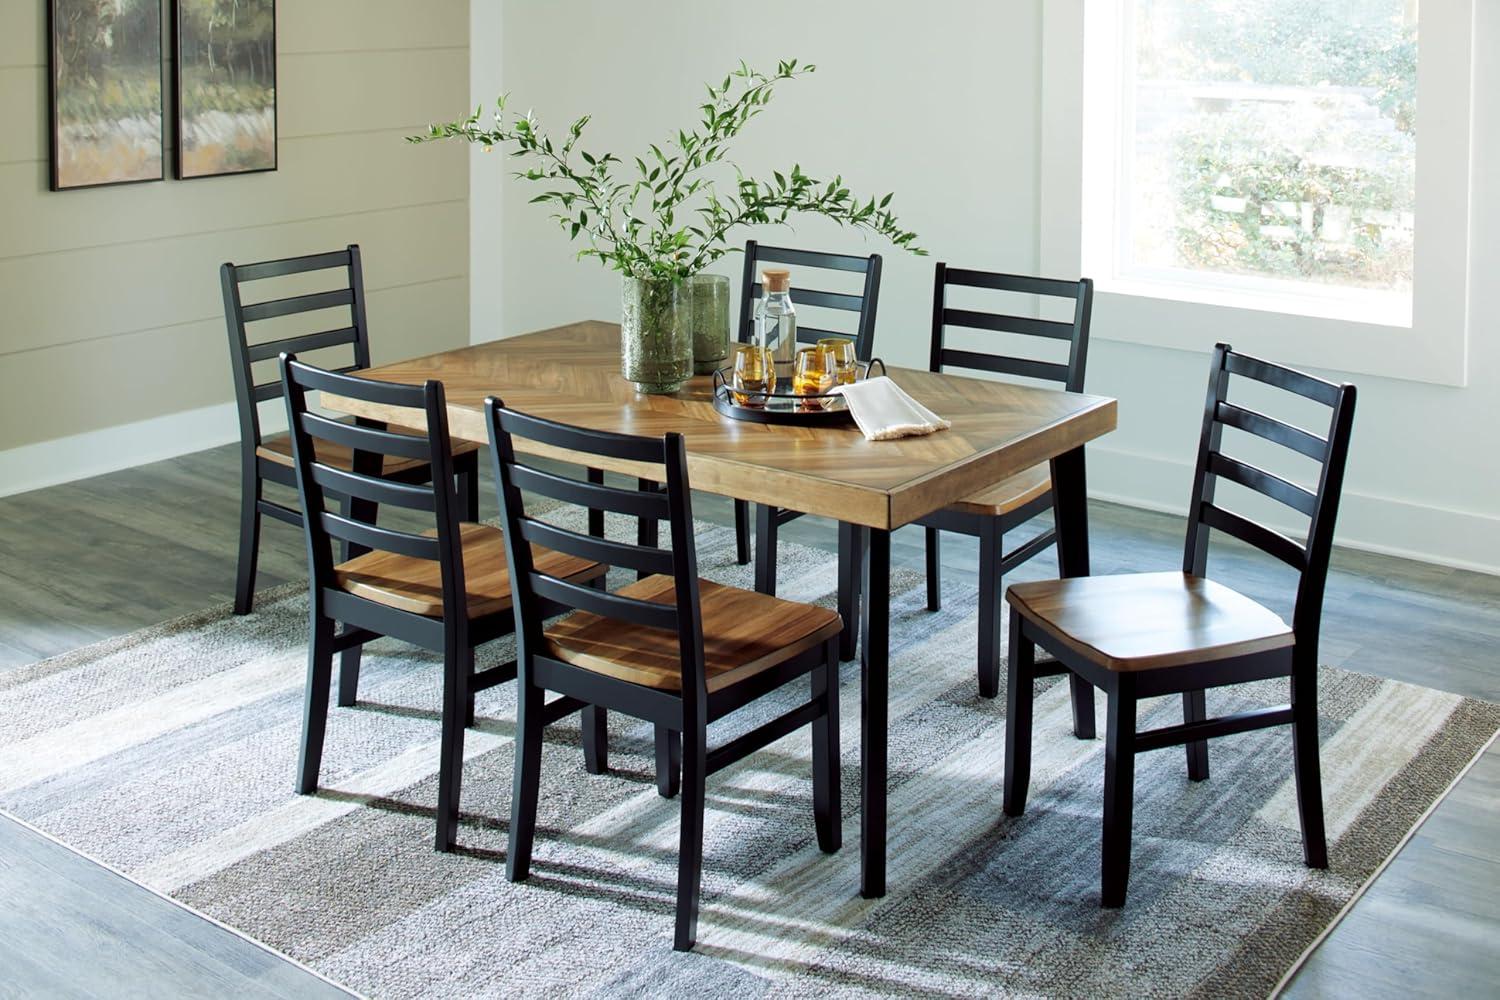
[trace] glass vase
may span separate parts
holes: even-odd
[[[702,273],[687,279],[692,313],[693,371],[694,375],[708,375],[727,364],[730,335],[730,279],[724,275]]]
[[[693,369],[692,304],[688,283],[679,281],[625,277],[622,284],[621,367],[623,377],[633,383],[639,392],[655,394],[675,393],[691,376]]]

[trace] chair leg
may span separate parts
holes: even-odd
[[[653,518],[639,517],[637,531],[637,544],[644,547],[656,547],[659,543],[659,521]],[[655,481],[644,479],[638,479],[638,491],[643,492],[659,492],[659,484]],[[646,571],[640,569],[637,573],[637,579],[642,579],[649,575]]]
[[[1101,906],[1112,908],[1124,906],[1129,875],[1132,827],[1136,698],[1132,680],[1125,675],[1116,680],[1115,689],[1108,692],[1103,817]]]
[[[473,649],[450,648],[445,655],[444,684],[435,849],[444,852],[451,850],[457,840],[465,732],[464,720],[467,713],[469,680],[473,673]]]
[[[755,504],[755,554],[754,589],[760,593],[774,596],[776,589],[776,557],[778,526],[776,517],[777,507],[763,504]]]
[[[472,654],[469,658],[468,678],[466,684],[466,692],[464,710],[464,720],[463,724],[465,728],[474,728],[476,724],[476,704],[477,692],[474,685],[476,674]]]
[[[262,486],[260,478],[252,473],[246,473],[242,491],[239,534],[239,549],[233,610],[236,615],[246,615],[252,610],[258,559],[258,548],[261,524],[261,516],[258,505],[261,498]]]
[[[1189,780],[1196,781],[1206,780],[1209,776],[1208,742],[1204,739],[1185,744]],[[1184,723],[1200,722],[1207,719],[1206,700],[1205,690],[1182,692]]]
[[[511,816],[506,865],[507,878],[513,883],[528,878],[534,838],[539,787],[543,732],[542,714],[545,692],[529,683],[529,671],[523,669],[518,681],[517,733],[515,752]]]
[[[985,518],[981,524],[979,544],[979,577],[978,684],[980,696],[993,699],[998,693],[1000,661],[1000,637],[1003,624],[1003,586],[1000,572],[1003,536],[998,518]]]
[[[1293,736],[1294,769],[1303,839],[1305,864],[1312,868],[1328,868],[1328,860],[1321,783],[1316,688],[1316,665],[1295,667],[1292,682]]]
[[[297,790],[301,794],[311,794],[317,790],[325,733],[332,674],[332,662],[334,623],[314,609],[311,618],[307,679],[304,697],[304,713],[302,742],[299,756]]]
[[[598,775],[608,773],[608,755],[607,710],[596,705],[588,705],[582,710],[581,717],[582,739],[586,773]]]
[[[864,529],[856,525],[839,522],[839,562],[838,605],[844,624],[840,638],[839,653],[841,661],[849,661],[855,658],[860,615]]]
[[[677,796],[680,787],[682,750],[681,737],[677,731],[658,725],[655,729],[655,749],[658,793],[661,797],[670,798]]]
[[[1094,712],[1094,688],[1087,680],[1075,674],[1070,674],[1070,692],[1074,718],[1074,731],[1076,739],[1085,740],[1094,740],[1097,734]]]
[[[683,767],[679,863],[674,950],[690,951],[695,943],[701,883],[706,789],[706,728],[701,718],[692,732],[683,734]]]
[[[457,463],[456,484],[462,503],[461,521],[475,522],[479,521],[479,495],[478,452],[474,451],[462,456]]]
[[[605,511],[601,508],[591,508],[588,513],[588,534],[593,537],[603,538],[605,531],[604,517]],[[590,484],[597,485],[604,485],[604,472],[600,469],[588,468],[587,473],[587,479]]]
[[[929,527],[925,529],[925,549],[927,608],[928,612],[938,612],[941,607],[941,535],[939,529]]]
[[[338,707],[351,707],[356,704],[362,649],[361,644],[345,648],[340,655],[340,667],[337,703]]]
[[[751,562],[750,531],[750,506],[747,501],[734,500],[734,516],[736,535],[736,562],[740,565],[747,565]]]
[[[1006,815],[1016,817],[1023,814],[1029,789],[1033,722],[1035,645],[1023,632],[1023,618],[1013,610],[1010,616],[1010,635],[1007,678],[1007,702],[1003,796],[1003,810]]]
[[[826,642],[825,664],[812,672],[812,700],[822,704],[824,714],[812,722],[812,745],[815,826],[820,849],[829,854],[841,848],[842,834],[840,763],[839,748],[839,679],[838,638]]]

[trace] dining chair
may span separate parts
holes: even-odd
[[[1318,641],[1323,598],[1356,398],[1354,385],[1336,384],[1217,345],[1214,351],[1191,497],[1182,572],[1079,577],[1013,585],[1007,595],[1011,608],[1003,811],[1014,818],[1024,811],[1029,781],[1035,679],[1069,672],[1104,690],[1108,698],[1102,838],[1102,906],[1117,907],[1124,904],[1129,874],[1135,755],[1185,744],[1189,780],[1208,778],[1208,739],[1289,724],[1305,861],[1308,868],[1328,867],[1319,760],[1317,701]],[[1269,609],[1206,577],[1210,528],[1228,534],[1290,565],[1299,574],[1291,627]],[[1231,375],[1319,403],[1331,411],[1325,432],[1316,433],[1227,398]],[[1318,466],[1311,489],[1224,453],[1220,440],[1225,426],[1301,454]],[[1228,509],[1214,493],[1222,479],[1278,502],[1308,519],[1303,541]],[[1289,678],[1289,704],[1208,717],[1205,689],[1274,678]],[[1139,700],[1164,695],[1181,695],[1184,723],[1138,732]],[[1057,663],[1037,664],[1037,645],[1055,655]]]
[[[346,346],[352,349],[352,363],[339,372],[368,368],[370,359],[360,247],[351,244],[343,250],[249,264],[222,264],[221,281],[240,431],[241,457],[241,504],[238,559],[234,601],[234,614],[248,614],[253,605],[262,514],[298,527],[302,516],[296,507],[266,499],[263,485],[268,482],[292,489],[296,487],[289,436],[262,434],[257,404],[281,396],[284,387],[279,376],[257,384],[255,370],[257,363],[274,361],[282,352],[298,353]],[[454,461],[468,520],[477,517],[478,487],[476,446],[465,444],[454,449]],[[246,303],[244,285],[266,281],[281,289],[290,282],[302,286],[314,281],[298,275],[334,280],[336,287]],[[403,483],[421,483],[430,478],[431,469],[422,462],[392,456],[381,472],[384,478]],[[346,471],[352,467],[349,448],[329,442],[321,459]],[[282,328],[284,336],[251,344],[252,323]],[[285,329],[306,314],[315,318],[300,323],[319,327],[317,332],[290,333]]]
[[[475,673],[475,647],[513,632],[512,591],[500,529],[463,520],[468,508],[456,490],[443,386],[436,380],[413,386],[375,381],[313,367],[283,353],[280,361],[309,566],[310,635],[302,737],[296,789],[307,795],[317,790],[328,710],[334,652],[354,649],[387,635],[444,655],[436,850],[450,850],[457,834],[465,726],[472,723],[475,693],[516,677],[515,660]],[[425,415],[425,428],[401,431],[341,423],[309,410],[309,391],[332,393],[346,398],[403,407]],[[538,568],[562,580],[585,584],[604,575],[602,564],[562,553],[539,551],[530,557]],[[421,463],[433,471],[426,483],[393,482],[378,473],[392,458]],[[339,682],[339,705],[354,705],[358,674],[358,658],[343,660]],[[421,533],[378,523],[381,510],[405,510],[411,520],[433,525]],[[328,460],[328,445],[337,445],[353,458],[348,467]],[[348,544],[351,557],[335,563],[331,547],[334,539]],[[344,511],[326,510],[326,499],[335,493],[348,499]],[[585,757],[597,751],[586,740],[592,727],[585,717]],[[557,614],[561,610],[539,604],[537,614]]]
[[[867,362],[872,354],[882,266],[881,254],[862,256],[763,246],[751,239],[745,246],[737,340],[745,344],[754,341],[754,302],[764,294],[758,275],[763,264],[776,263],[799,269],[793,275],[792,298],[799,310],[808,307],[856,313],[853,334],[801,324],[799,315],[797,343],[814,344],[820,339],[838,337],[854,340],[856,357]],[[775,594],[777,528],[801,516],[801,512],[764,505],[756,505],[755,586],[760,593]],[[807,270],[861,274],[864,282],[860,294],[828,292],[801,285],[801,277]],[[750,502],[737,499],[734,503],[737,562],[742,565],[750,563]]]
[[[1092,279],[1064,280],[954,268],[940,262],[935,267],[929,371],[938,372],[955,368],[1054,382],[1069,392],[1083,392],[1093,293]],[[981,696],[994,699],[999,689],[1000,637],[1003,624],[1003,576],[1056,542],[1055,528],[1047,527],[1007,553],[1003,550],[1004,536],[1054,508],[1048,464],[1044,462],[919,520],[925,529],[927,610],[941,609],[941,530],[959,533],[979,539],[979,595],[978,686]],[[948,289],[955,287],[1032,296],[1038,303],[1047,300],[1071,303],[1071,318],[1064,322],[948,306]],[[1059,341],[1066,344],[1066,361],[1052,361],[950,347],[945,335],[950,326],[1002,336],[995,338],[1014,350],[1020,347],[1014,336],[1030,342]]]
[[[510,881],[527,879],[532,862],[544,725],[584,702],[625,713],[681,735],[681,818],[674,948],[690,950],[695,941],[702,866],[706,777],[804,726],[812,726],[813,809],[817,842],[825,853],[841,846],[837,648],[842,622],[837,612],[699,579],[685,448],[680,434],[651,438],[577,428],[509,410],[492,397],[485,404],[514,593],[518,657],[517,742],[506,870]],[[520,461],[514,442],[518,438],[578,455],[662,467],[661,489],[650,491],[619,489],[558,474]],[[601,539],[534,518],[523,492],[573,505],[610,511],[667,525],[670,546]],[[810,700],[710,749],[707,726],[796,680],[810,677]],[[609,592],[567,580],[535,557],[532,545],[646,574]],[[576,610],[548,627],[544,600]]]

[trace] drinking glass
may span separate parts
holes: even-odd
[[[767,401],[766,396],[757,394],[775,392],[775,372],[774,359],[770,350],[754,345],[737,345],[733,375],[734,400],[737,405],[753,408],[763,408]]]
[[[840,385],[853,384],[856,380],[857,370],[854,341],[850,338],[834,337],[817,340],[817,347],[831,351],[835,362],[835,382]]]
[[[836,371],[835,354],[821,345],[800,350],[795,359],[793,382],[793,393],[799,396],[820,396],[825,394],[833,387]],[[801,400],[801,405],[806,409],[821,409],[824,401],[820,399]]]

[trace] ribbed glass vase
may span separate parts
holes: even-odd
[[[625,277],[622,285],[621,352],[622,375],[642,393],[667,394],[675,392],[693,375],[692,303],[689,287],[686,282]]]
[[[724,275],[702,273],[687,280],[692,304],[693,370],[695,375],[707,375],[726,365],[729,351],[730,327],[730,279]]]

